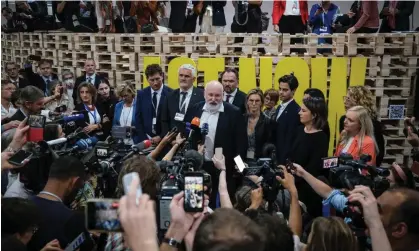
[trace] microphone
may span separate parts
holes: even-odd
[[[60,138],[58,139],[52,140],[45,142],[50,146],[63,143],[67,142],[67,138]]]
[[[134,154],[144,150],[145,149],[149,148],[152,145],[150,140],[145,140],[142,142],[132,146],[132,151],[125,155],[121,161],[123,161],[129,158],[134,155]]]
[[[191,122],[191,129],[188,137],[187,142],[189,142],[189,146],[193,149],[197,149],[196,140],[194,140],[195,134],[197,134],[200,130],[200,120],[198,117],[194,117]]]
[[[85,114],[74,114],[72,115],[64,116],[60,118],[53,121],[52,122],[52,123],[56,123],[65,124],[69,122],[83,120],[85,116],[83,115]]]
[[[202,164],[203,166],[204,159],[203,155],[202,155],[195,150],[189,150],[185,152],[184,157],[186,161],[186,166],[194,171],[198,171],[202,169]]]
[[[201,144],[203,144],[204,146],[206,137],[208,135],[209,127],[208,123],[203,123],[203,125],[201,129],[201,133],[202,137]]]
[[[91,147],[95,146],[98,141],[99,140],[95,137],[90,137],[86,139],[81,139],[76,142],[75,146],[71,148],[71,151],[82,150],[80,151],[86,150]]]

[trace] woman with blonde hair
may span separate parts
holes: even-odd
[[[314,220],[312,225],[310,234],[308,238],[308,242],[306,246],[303,250],[306,251],[358,251],[358,246],[356,237],[353,233],[349,226],[340,218],[336,217],[319,217]]]
[[[130,136],[124,140],[125,144],[130,145],[139,141],[135,138],[138,137],[133,129],[135,126],[136,120],[135,116],[136,112],[136,102],[135,98],[136,94],[135,89],[130,85],[123,85],[118,90],[118,96],[123,100],[117,103],[115,107],[115,111],[113,119],[113,126],[125,127],[128,128]]]
[[[339,143],[336,150],[335,157],[345,153],[352,155],[355,160],[359,159],[363,154],[367,154],[371,156],[371,160],[367,163],[372,165],[376,165],[376,156],[378,149],[374,137],[374,133],[373,124],[368,112],[367,109],[361,106],[354,106],[347,111],[346,116],[344,123],[344,129],[341,136]]]
[[[367,110],[370,117],[372,121],[374,132],[374,137],[379,150],[377,154],[376,161],[376,165],[378,166],[381,164],[384,157],[385,148],[385,144],[383,135],[383,131],[381,123],[378,119],[378,116],[376,110],[376,104],[375,97],[372,93],[367,87],[363,86],[352,86],[348,88],[346,96],[344,96],[344,101],[345,109],[347,110],[355,106],[362,106]],[[340,118],[339,125],[340,133],[344,128],[345,115]]]

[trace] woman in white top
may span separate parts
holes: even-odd
[[[55,80],[51,82],[49,93],[56,97],[56,98],[51,101],[45,106],[47,110],[54,112],[62,113],[63,112],[71,112],[74,108],[74,104],[72,98],[69,97],[62,83],[58,80]],[[59,95],[55,96],[56,93],[59,93]]]
[[[135,120],[136,109],[135,90],[131,85],[123,85],[118,92],[118,96],[123,100],[117,103],[115,107],[115,111],[113,121],[113,126],[125,127],[129,127],[129,136],[124,140],[125,144],[132,145],[135,137],[138,137],[134,130],[136,121]]]

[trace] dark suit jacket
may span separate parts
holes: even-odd
[[[273,119],[276,121],[275,129],[274,134],[275,132],[275,142],[277,158],[278,164],[285,164],[285,161],[288,157],[291,150],[298,126],[300,125],[300,120],[299,115],[300,107],[294,100],[290,102],[282,113],[280,117],[276,120],[278,113],[280,109],[279,105]]]
[[[379,151],[379,152],[376,156],[376,166],[380,166],[383,160],[385,151],[385,143],[384,139],[382,126],[380,122],[376,119],[372,119],[374,131],[374,135]],[[339,121],[339,127],[341,133],[344,128],[344,121],[346,117],[342,116]]]
[[[184,123],[174,120],[175,116],[179,111],[180,94],[180,90],[179,88],[167,95],[167,99],[162,107],[161,122],[161,135],[162,139],[175,125],[180,128],[184,128]],[[188,107],[186,113],[188,113],[192,106],[197,103],[204,101],[204,91],[199,88],[193,87],[193,92],[191,97],[189,101]],[[187,119],[185,115],[184,122],[189,122],[193,119]]]
[[[18,83],[19,81],[19,85],[18,88],[23,88],[27,86],[32,85],[28,80],[23,78],[19,78]]]
[[[255,152],[254,159],[256,159],[264,157],[270,157],[268,156],[262,156],[262,152],[263,148],[266,143],[273,143],[272,133],[275,124],[274,121],[265,116],[262,112],[257,123],[255,127],[255,141],[256,139]],[[243,124],[248,125],[248,115],[244,116],[245,120]],[[248,149],[248,142],[246,145],[246,149]]]
[[[246,109],[246,99],[247,95],[243,92],[238,89],[238,90],[235,96],[232,104],[239,108],[242,114],[245,114],[247,112]]]
[[[85,75],[77,78],[75,84],[73,94],[73,99],[75,104],[79,102],[77,100],[78,92],[78,86],[82,83],[86,81],[86,75]],[[97,89],[98,89],[100,82],[101,84],[102,77],[96,73],[95,79],[95,83],[94,84],[96,88]]]
[[[101,118],[101,122],[102,128],[100,132],[95,131],[89,134],[91,136],[96,136],[101,140],[105,140],[106,138],[110,133],[112,125],[112,121],[104,122],[103,121],[106,116],[106,114],[105,110],[102,105],[98,104],[95,105],[95,106]],[[78,103],[80,104],[76,104],[74,110],[77,111],[82,112],[84,115],[84,120],[78,121],[76,121],[76,125],[79,127],[83,128],[90,124],[88,113],[82,103]]]
[[[43,77],[38,74],[34,73],[32,69],[32,66],[28,67],[26,67],[25,70],[24,69],[28,82],[32,85],[33,85],[37,87],[42,91],[45,92],[47,89],[47,87]],[[58,76],[54,73],[52,73],[51,78],[53,80],[58,80]]]
[[[2,125],[10,122],[11,121],[23,121],[26,117],[19,108],[14,115],[9,118],[6,118],[1,121],[1,123]]]
[[[234,197],[235,189],[236,189],[233,177],[234,170],[234,157],[240,154],[243,160],[246,155],[246,141],[247,137],[246,132],[246,127],[244,122],[244,118],[238,108],[226,102],[223,102],[224,106],[224,113],[223,111],[219,115],[214,143],[214,149],[219,147],[223,148],[223,154],[225,158],[227,181],[228,188],[230,196]],[[185,121],[190,121],[195,117],[201,118],[205,101],[202,101],[192,106],[188,111],[185,117]],[[212,191],[218,191],[218,178],[219,174],[214,167],[205,170],[211,175],[213,183]]]
[[[226,6],[227,1],[204,1],[202,10],[199,16],[199,25],[203,24],[202,23],[203,16],[208,6],[212,6],[213,12],[212,20],[213,22],[212,24],[215,26],[225,26],[226,24],[226,20],[224,11],[224,7]]]
[[[396,7],[399,11],[395,18],[395,31],[409,31],[410,29],[410,16],[412,15],[415,4],[415,1],[398,1]],[[388,24],[388,21],[387,16],[384,16],[381,10],[380,17],[382,20],[382,22],[380,30],[381,33],[394,31],[393,30]],[[385,1],[383,7],[383,9],[387,7],[388,9],[389,5],[389,1]]]
[[[154,110],[152,102],[151,86],[137,92],[136,119],[136,130],[139,137],[139,141],[143,141],[147,139],[146,133],[151,136],[161,135],[161,118],[162,110],[166,101],[167,97],[173,90],[167,86],[163,85],[160,100],[158,103],[157,113],[156,120],[156,134],[152,134],[152,123]]]

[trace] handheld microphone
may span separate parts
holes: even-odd
[[[53,121],[52,122],[52,123],[56,123],[65,124],[69,122],[83,120],[85,116],[83,115],[85,114],[72,114],[74,115],[64,116],[61,118],[57,119]]]
[[[86,150],[91,147],[95,146],[98,141],[99,140],[95,137],[90,137],[86,139],[82,139],[78,140],[73,148],[71,148],[71,151],[82,150],[80,151]]]
[[[195,135],[199,132],[200,128],[199,129],[200,124],[200,120],[198,117],[194,117],[191,122],[191,126],[190,124],[191,129],[187,140],[188,144],[188,147],[189,145],[190,149],[195,149],[196,151],[197,147],[196,140],[194,140]]]
[[[209,127],[208,123],[203,123],[203,125],[201,129],[201,133],[202,137],[201,144],[203,144],[204,146],[206,137],[208,135]]]
[[[145,149],[149,148],[152,145],[150,140],[144,140],[144,141],[132,146],[132,151],[127,154],[122,160],[123,161],[129,158],[134,155],[134,154],[144,150]]]
[[[63,143],[67,142],[67,138],[60,138],[58,139],[52,140],[45,142],[50,146]]]

